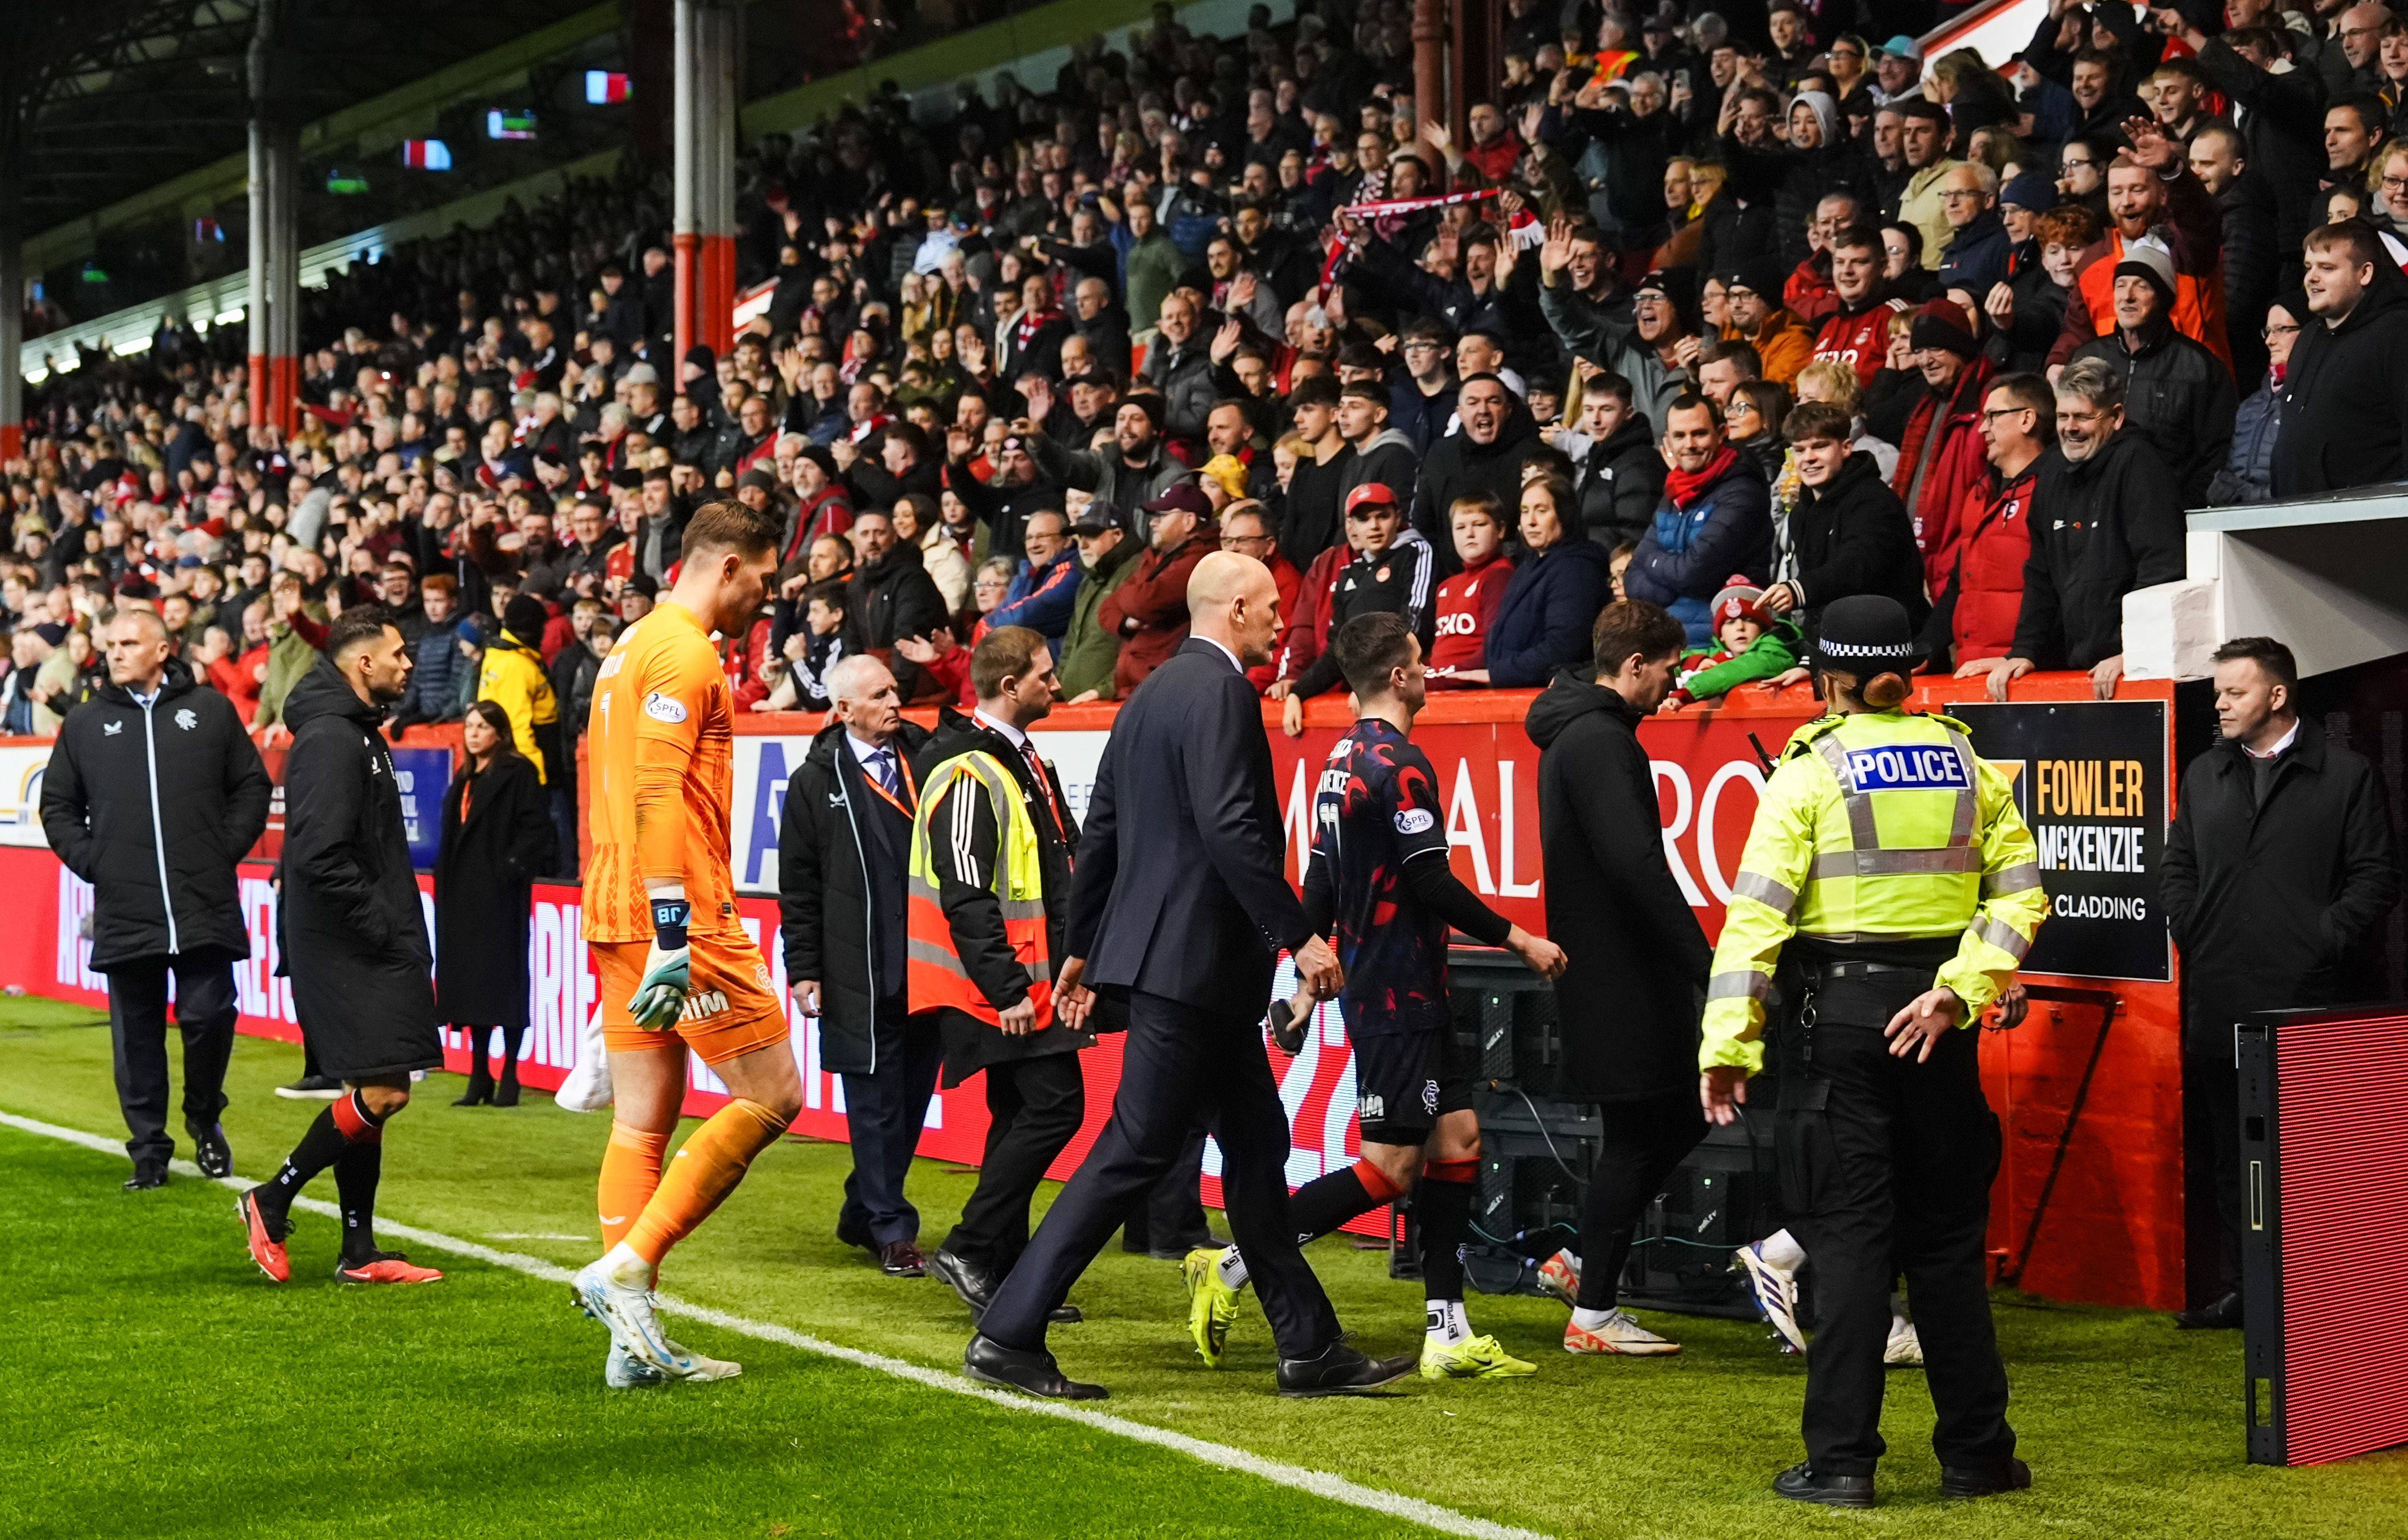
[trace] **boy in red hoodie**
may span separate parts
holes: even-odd
[[[1500,505],[1493,496],[1478,494],[1456,499],[1449,508],[1454,547],[1464,568],[1440,584],[1435,601],[1436,638],[1427,662],[1426,683],[1431,690],[1482,688],[1490,683],[1484,652],[1491,623],[1512,576],[1512,564],[1503,554],[1504,523]]]

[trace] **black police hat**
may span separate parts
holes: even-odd
[[[1864,594],[1839,598],[1824,607],[1814,650],[1818,663],[1854,675],[1865,675],[1891,669],[1910,668],[1927,656],[1928,649],[1917,638],[1906,609],[1897,601],[1883,595]]]

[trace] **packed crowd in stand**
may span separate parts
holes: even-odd
[[[969,649],[1002,623],[1044,635],[1073,698],[1124,699],[1185,635],[1187,575],[1215,548],[1262,558],[1280,580],[1285,634],[1255,681],[1298,731],[1305,699],[1343,690],[1327,642],[1354,615],[1402,613],[1444,688],[1534,687],[1587,658],[1593,620],[1616,594],[1665,605],[1689,633],[1677,711],[1748,680],[1788,679],[1832,600],[1881,593],[1926,623],[1936,666],[2004,682],[2031,668],[2121,674],[2123,595],[2183,575],[2184,510],[2408,480],[2408,23],[2374,3],[2301,12],[2254,0],[2125,13],[2057,2],[2017,56],[1993,60],[1848,31],[1849,7],[1641,15],[1512,0],[1498,92],[1469,108],[1465,139],[1415,124],[1408,0],[1312,0],[1294,23],[1200,39],[1159,8],[1124,52],[1082,45],[1045,93],[959,90],[941,122],[891,93],[741,150],[741,278],[776,289],[727,351],[673,346],[666,179],[625,176],[352,267],[309,297],[298,433],[251,422],[234,330],[165,326],[139,356],[87,358],[32,392],[27,456],[7,464],[0,732],[47,734],[101,676],[92,634],[119,605],[156,606],[189,668],[267,735],[341,609],[374,599],[402,613],[419,666],[396,721],[446,721],[494,699],[570,819],[577,748],[601,657],[674,575],[685,521],[718,497],[778,511],[785,530],[774,602],[724,652],[739,709],[822,709],[830,668],[866,650],[891,661],[912,700],[968,699]]]

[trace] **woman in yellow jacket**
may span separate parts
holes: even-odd
[[[559,707],[543,665],[541,640],[551,615],[541,601],[523,592],[511,598],[504,609],[502,635],[485,649],[480,675],[478,698],[497,703],[509,716],[516,749],[537,767],[539,778],[549,783],[548,768]]]

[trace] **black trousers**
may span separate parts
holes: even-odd
[[[1698,1095],[1687,1087],[1661,1097],[1601,1104],[1602,1142],[1584,1199],[1580,1235],[1582,1268],[1578,1303],[1581,1308],[1612,1309],[1638,1220],[1673,1170],[1703,1138],[1707,1127]]]
[[[853,1169],[846,1181],[839,1227],[867,1233],[880,1248],[897,1241],[916,1241],[920,1216],[905,1195],[905,1184],[942,1062],[942,1036],[934,1017],[908,1017],[900,998],[879,1006],[875,1073],[842,1075]]]
[[[1290,1214],[1285,1169],[1290,1145],[1288,1121],[1266,1054],[1257,1019],[1217,1018],[1179,1002],[1138,991],[1132,994],[1123,1072],[1111,1119],[997,1293],[982,1321],[982,1333],[1005,1347],[1034,1350],[1044,1344],[1047,1319],[1110,1237],[1179,1158],[1199,1119],[1221,1142],[1226,1211],[1283,1359],[1315,1358],[1340,1335],[1336,1314],[1297,1245]]]
[[[2183,1061],[2185,1114],[2193,1128],[2205,1128],[2212,1155],[2212,1182],[2218,1229],[2217,1295],[2241,1290],[2243,1275],[2242,1259],[2244,1217],[2238,1075],[2229,1034],[2222,1052],[2186,1052]]]
[[[1177,1160],[1128,1218],[1124,1226],[1124,1249],[1136,1252],[1183,1251],[1209,1244],[1212,1237],[1200,1198],[1199,1185],[1207,1131],[1200,1123],[1191,1130]]]
[[[183,1040],[184,1087],[181,1110],[188,1130],[215,1126],[227,1102],[222,1091],[238,1014],[231,963],[158,958],[122,964],[108,973],[115,1078],[122,1113],[131,1134],[126,1147],[133,1160],[165,1162],[174,1154],[174,1139],[166,1133],[169,1073],[165,1045],[168,977],[175,977],[177,1023]]]
[[[990,1119],[978,1183],[943,1248],[996,1277],[1007,1275],[1028,1244],[1030,1204],[1047,1169],[1078,1132],[1084,1115],[1084,1083],[1078,1052],[1063,1051],[989,1064],[985,1068],[985,1097]]]
[[[1902,972],[1833,981],[1813,994],[1812,1028],[1784,1030],[1790,1055],[1777,1123],[1784,1196],[1815,1272],[1819,1327],[1810,1345],[1803,1430],[1809,1462],[1819,1474],[1869,1476],[1886,1448],[1879,1431],[1893,1278],[1903,1271],[1926,1361],[1926,1379],[1938,1415],[1932,1443],[1942,1466],[1986,1468],[2013,1456],[2016,1437],[2005,1419],[2008,1387],[1990,1317],[1984,1253],[1990,1189],[2001,1157],[1999,1126],[1979,1084],[1977,1032],[1950,1032],[1927,1062],[1891,1056],[1881,1028],[1928,983],[1928,974]]]

